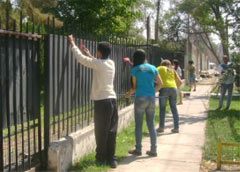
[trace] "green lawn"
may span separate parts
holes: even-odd
[[[125,157],[127,156],[127,154],[128,150],[132,148],[134,145],[135,140],[134,139],[134,125],[133,122],[130,126],[119,134],[118,133],[117,140],[117,144],[116,155],[119,161]],[[98,171],[104,172],[102,171],[106,171],[110,168],[107,166],[102,166],[95,164],[95,153],[93,152],[83,158],[69,170],[89,172],[100,172]]]
[[[188,85],[184,85],[180,87],[181,91],[184,91],[189,92],[190,91],[190,87]]]
[[[222,110],[215,110],[218,105],[218,98],[213,96],[210,100],[210,108],[209,110],[206,131],[206,138],[204,150],[204,159],[207,160],[216,161],[217,155],[217,144],[219,138],[223,141],[227,142],[240,143],[240,97],[235,97],[232,102],[230,110],[226,111]],[[236,147],[236,148],[231,147],[229,148],[223,148],[223,159],[228,160],[240,160],[240,147]]]

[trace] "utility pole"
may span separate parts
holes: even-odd
[[[151,29],[150,28],[150,15],[148,15],[146,23],[146,29],[147,43],[147,57],[149,57],[149,42]]]
[[[229,45],[228,32],[229,32],[228,29],[229,23],[228,18],[228,14],[225,18],[226,28],[225,34],[226,40],[226,42],[224,42],[225,50],[226,55],[229,57],[229,50],[228,49]]]
[[[150,38],[150,31],[151,33],[150,28],[150,14],[147,18],[146,25],[146,30],[147,42],[147,44]]]
[[[190,18],[188,13],[187,20],[187,36],[186,47],[186,51],[184,61],[184,76],[186,84],[190,84],[188,82],[188,62],[190,59],[191,54],[190,49],[190,35],[189,37],[190,31]]]
[[[158,35],[159,27],[159,20],[160,8],[161,0],[158,0],[157,3],[157,12],[155,26],[155,41],[157,42],[159,39],[159,33]]]

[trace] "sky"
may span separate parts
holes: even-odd
[[[151,30],[150,35],[150,39],[154,39],[155,31],[155,27],[156,11],[156,7],[154,10],[150,10],[146,12],[149,14],[150,14],[150,28]],[[170,8],[170,0],[161,0],[160,15],[161,16],[163,16]],[[146,27],[143,32],[144,33],[142,33],[145,38],[147,37],[146,34]],[[145,27],[145,23],[141,22],[136,25],[140,26],[144,25]],[[154,1],[156,5],[156,1],[158,0],[154,0]]]
[[[151,22],[150,20],[151,29],[150,38],[153,39],[154,39],[155,27],[156,12],[156,9],[154,9],[155,11],[151,11],[148,13],[152,13]],[[161,0],[162,6],[161,11],[159,12],[161,12],[160,16],[162,16],[167,12],[169,11],[171,6],[170,1],[171,0]],[[211,34],[211,37],[213,41],[217,44],[221,43],[220,42],[219,36],[215,34]],[[143,33],[142,33],[145,38],[146,38],[146,29],[144,29]],[[157,0],[155,0],[156,3]]]

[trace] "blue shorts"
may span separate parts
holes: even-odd
[[[195,83],[196,81],[196,75],[195,74],[193,75],[189,75],[189,82],[191,83]]]

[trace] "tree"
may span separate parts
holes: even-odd
[[[10,12],[12,11],[12,6],[10,0],[8,0],[1,2],[0,0],[0,9],[1,15],[0,19],[1,23],[1,27],[3,27],[3,26],[6,22],[7,18],[6,20],[6,15],[7,11]]]
[[[50,12],[53,12],[49,9],[56,7],[57,3],[57,0],[13,0],[15,1],[9,0],[5,0],[7,1],[0,1],[0,10],[2,18],[2,23],[6,23],[6,13],[8,13],[10,19],[17,21],[16,23],[19,23],[20,17],[20,12],[22,15],[22,19],[31,23],[32,22],[40,24],[46,23],[47,19],[55,16]],[[55,22],[56,26],[60,27],[61,25],[62,27],[62,22],[56,18]],[[12,23],[11,20],[10,23]]]
[[[33,18],[35,23],[42,23],[46,22],[48,18],[51,18],[55,16],[51,13],[51,8],[55,8],[57,5],[57,0],[17,0],[17,5],[20,11],[21,10],[23,14],[23,15],[27,17],[31,20]],[[55,22],[56,26],[62,26],[62,22],[60,20],[56,19]]]
[[[235,0],[183,0],[178,6],[180,11],[188,14],[192,16],[194,20],[198,23],[204,33],[207,34],[211,32],[217,34],[220,38],[223,51],[224,54],[229,55],[229,49],[228,51],[229,45],[229,38],[228,27],[230,27],[234,25],[238,20],[239,22],[239,13],[235,11],[239,11],[239,2]]]
[[[97,35],[107,35],[124,36],[128,36],[128,31],[132,28],[132,24],[141,17],[142,13],[138,8],[140,4],[138,0],[100,0],[96,1],[82,0],[59,0],[56,8],[52,9],[55,13],[64,23],[67,28],[72,28],[72,32],[76,32],[80,30],[80,31],[90,33]],[[145,1],[147,0],[140,0]]]

